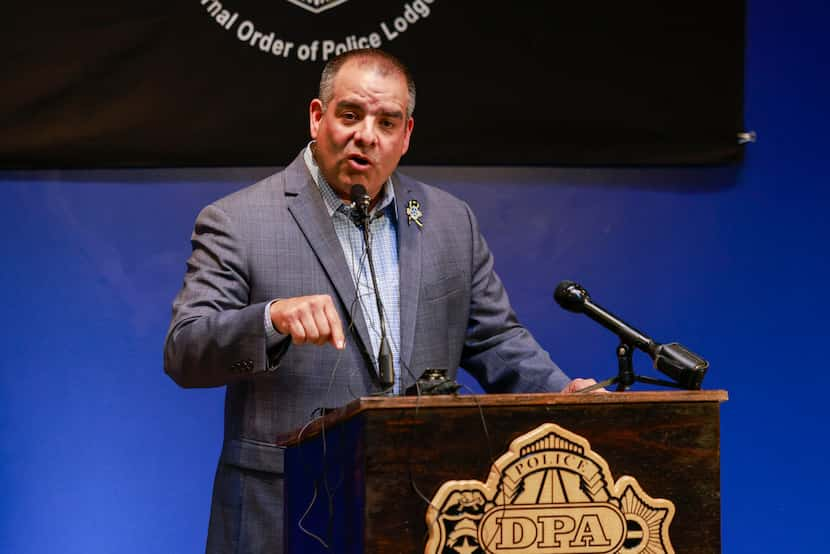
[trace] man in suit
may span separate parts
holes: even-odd
[[[377,50],[350,51],[328,63],[321,78],[319,97],[309,104],[311,142],[286,169],[204,208],[196,219],[183,287],[174,301],[172,322],[165,343],[165,371],[183,387],[226,386],[225,435],[214,487],[207,552],[282,552],[283,451],[275,442],[277,435],[302,427],[318,409],[341,406],[358,397],[383,392],[376,367],[383,323],[393,359],[394,380],[385,392],[396,395],[411,385],[428,368],[445,368],[452,379],[460,365],[469,371],[488,392],[526,392],[573,391],[594,381],[568,379],[516,318],[468,205],[446,193],[395,172],[399,161],[407,151],[414,124],[415,87],[409,72],[396,58]],[[349,193],[353,184],[364,184],[371,199],[369,229],[382,308],[378,309],[360,229],[353,224]]]

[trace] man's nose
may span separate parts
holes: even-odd
[[[360,125],[357,126],[355,130],[354,141],[362,145],[373,145],[376,139],[377,133],[376,135],[375,123],[373,118],[368,117],[363,119]]]

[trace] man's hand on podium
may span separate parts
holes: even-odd
[[[588,378],[589,379],[579,378],[575,378],[560,392],[565,393],[573,393],[578,392],[583,389],[596,384],[598,382],[594,379]],[[590,392],[595,393],[603,393],[610,392],[603,388],[601,388]]]

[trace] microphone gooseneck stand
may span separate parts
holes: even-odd
[[[394,382],[394,369],[393,358],[387,335],[385,316],[374,267],[370,243],[369,228],[369,219],[363,221],[362,227],[364,240],[366,247],[371,277],[375,294],[376,305],[379,316],[381,336],[379,350],[377,358],[378,364],[378,374],[381,385],[386,389],[392,386]]]
[[[371,220],[369,216],[369,207],[371,200],[364,186],[356,183],[351,189],[350,194],[353,207],[354,223],[362,230],[370,271],[380,323],[380,344],[377,356],[378,370],[378,379],[383,389],[387,390],[394,385],[394,368],[393,357],[389,343],[383,306],[373,261],[369,227]]]
[[[633,353],[634,349],[631,345],[621,342],[616,351],[618,362],[618,375],[579,390],[580,393],[585,393],[616,384],[617,386],[616,391],[620,392],[628,390],[636,382],[670,387],[675,388],[684,389],[688,388],[678,383],[636,374],[633,368]]]

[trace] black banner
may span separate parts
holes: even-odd
[[[404,164],[505,165],[707,164],[741,158],[737,136],[743,129],[744,1],[642,1],[596,0],[592,2],[431,0],[152,0],[133,2],[37,0],[10,4],[3,9],[7,29],[0,36],[5,68],[0,103],[0,167],[107,167],[284,165],[296,154],[308,139],[308,103],[316,94],[323,62],[343,50],[372,45],[393,52],[412,68],[418,88],[415,132]]]

